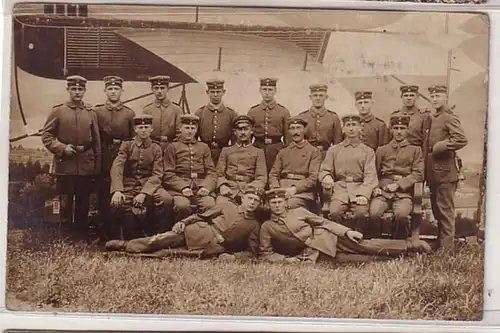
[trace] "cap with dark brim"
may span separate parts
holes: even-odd
[[[328,86],[324,84],[313,84],[312,86],[311,84],[309,88],[311,93],[316,92],[327,92],[328,88]]]
[[[372,99],[373,93],[369,91],[359,91],[355,93],[355,100],[357,101],[359,100]]]
[[[207,89],[224,89],[224,85],[225,81],[224,80],[216,79],[210,79],[212,80],[207,80],[206,85],[207,85]]]
[[[402,93],[417,93],[419,91],[419,87],[415,85],[404,85],[400,87],[401,94]]]
[[[166,75],[160,75],[156,76],[149,78],[149,80],[152,86],[159,85],[168,85],[170,81],[170,77]]]
[[[252,126],[254,125],[254,121],[252,117],[245,115],[238,115],[233,121],[233,127],[235,128],[239,127],[240,124],[243,124]]]
[[[269,200],[277,198],[286,198],[286,190],[282,188],[277,188],[267,191],[266,194],[267,200]]]
[[[200,118],[197,116],[193,114],[183,114],[180,118],[181,125],[182,124],[197,125],[199,122]]]
[[[392,115],[390,119],[390,123],[391,127],[395,125],[400,125],[409,126],[410,118],[409,116],[403,115]]]
[[[276,87],[277,85],[277,81],[279,81],[275,78],[268,77],[266,78],[261,78],[260,81],[260,85],[263,86],[267,86]]]
[[[448,91],[448,90],[447,86],[443,85],[434,85],[428,88],[429,93],[447,93]]]
[[[361,122],[361,118],[360,115],[356,114],[348,114],[343,116],[342,119],[343,124],[346,124],[348,122],[352,122],[352,121],[360,123]]]
[[[299,116],[295,116],[295,117],[290,118],[288,122],[288,126],[292,125],[293,124],[299,124],[304,126],[305,128],[308,124],[308,122],[306,120]]]
[[[122,87],[123,81],[123,80],[121,77],[117,76],[107,76],[103,78],[103,79],[105,86],[105,87],[114,86]]]
[[[66,79],[68,88],[69,87],[77,86],[81,87],[85,87],[87,82],[87,79],[81,76],[77,75],[72,75],[74,76],[68,76]]]
[[[153,117],[151,115],[143,114],[135,117],[134,116],[133,122],[134,120],[134,125],[152,125],[153,121]]]

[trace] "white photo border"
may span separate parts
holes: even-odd
[[[462,12],[487,14],[490,21],[490,33],[488,99],[487,125],[488,129],[486,190],[485,239],[485,257],[483,318],[481,322],[383,320],[263,317],[213,316],[163,316],[123,314],[56,313],[11,311],[6,309],[6,251],[8,184],[9,150],[9,134],[3,135],[0,144],[0,170],[6,171],[0,173],[0,197],[3,204],[0,214],[0,247],[0,332],[6,329],[49,330],[140,331],[191,331],[302,332],[479,332],[500,332],[500,268],[495,265],[495,255],[500,254],[500,242],[494,242],[500,234],[500,223],[495,223],[495,203],[500,202],[500,174],[495,171],[500,169],[500,154],[496,153],[495,147],[500,146],[500,131],[496,131],[496,125],[500,125],[500,94],[500,28],[500,1],[490,0],[489,4],[461,5],[371,1],[353,0],[348,1],[334,0],[244,0],[198,0],[194,1],[172,0],[149,0],[139,3],[143,5],[181,5],[246,7],[250,6],[284,8],[376,10]],[[0,37],[3,42],[2,63],[2,74],[0,82],[1,100],[0,124],[2,133],[9,133],[10,119],[10,76],[12,37],[12,9],[15,3],[38,2],[42,1],[23,1],[3,0],[0,4],[1,21],[0,28]],[[66,2],[94,4],[139,4],[138,1],[128,0],[119,1],[74,0]],[[52,3],[65,1],[51,0]]]

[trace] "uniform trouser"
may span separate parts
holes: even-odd
[[[215,206],[215,199],[210,195],[202,197],[195,196],[195,197],[191,199],[184,196],[175,195],[173,198],[173,206],[174,218],[176,222],[181,220],[193,214],[191,204],[193,203],[199,211],[199,212],[203,212]]]
[[[267,145],[259,141],[254,143],[254,145],[258,148],[263,149],[265,157],[266,163],[267,172],[269,173],[271,170],[274,164],[277,155],[280,150],[284,147],[283,143],[279,142],[274,144],[267,144]]]
[[[109,175],[101,174],[97,181],[98,203],[98,207],[100,222],[103,229],[102,231],[107,237],[111,237],[110,231],[111,233],[110,226],[110,214],[109,214],[111,198],[110,191],[110,180]]]
[[[316,209],[315,204],[315,200],[313,199],[306,198],[302,197],[294,196],[287,200],[287,206],[289,210],[301,207],[312,210]]]
[[[367,218],[369,211],[369,205],[359,205],[353,202],[345,203],[339,200],[334,199],[330,201],[329,214],[330,220],[345,224],[344,214],[346,210],[350,207],[352,207],[355,221],[355,226],[353,226],[353,229],[362,233],[366,232]]]
[[[93,176],[57,175],[57,187],[58,193],[67,197],[66,203],[62,206],[61,217],[70,222],[74,222],[75,226],[74,231],[81,236],[87,235],[88,229],[88,217],[90,202],[90,196],[92,189],[92,180]],[[75,208],[73,212],[73,206],[75,200]],[[74,212],[74,221],[73,219],[73,214]]]
[[[455,234],[455,208],[454,197],[457,187],[457,182],[452,183],[434,184],[430,185],[430,192],[431,206],[433,214],[438,223],[438,235],[439,245],[442,247],[453,245]]]
[[[394,198],[389,200],[382,196],[378,196],[373,198],[370,204],[370,215],[371,219],[370,224],[370,229],[372,236],[377,237],[381,232],[381,218],[390,206],[393,211],[395,223],[395,228],[392,232],[394,236],[399,238],[399,236],[407,235],[409,230],[408,230],[403,227],[407,225],[407,220],[413,208],[411,198]]]

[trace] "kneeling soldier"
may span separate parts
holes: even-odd
[[[362,143],[360,139],[361,119],[359,115],[347,115],[342,118],[343,124],[343,131],[346,137],[344,141],[329,148],[326,156],[320,167],[319,178],[323,188],[328,191],[333,190],[330,203],[329,212],[330,219],[336,221],[342,221],[344,213],[349,206],[353,209],[353,213],[358,226],[357,229],[363,232],[368,221],[369,203],[372,192],[378,184],[375,162],[375,153],[373,149]]]
[[[267,175],[264,152],[260,149],[252,145],[251,140],[252,135],[253,119],[245,115],[241,115],[236,117],[233,123],[233,131],[236,138],[236,144],[222,149],[217,166],[217,171],[218,177],[217,186],[219,190],[219,195],[216,201],[217,204],[228,202],[239,203],[246,187],[251,186],[264,190],[267,183]]]
[[[290,119],[288,126],[292,139],[291,143],[279,152],[269,176],[269,184],[270,188],[286,188],[289,209],[304,207],[311,209],[317,209],[315,192],[319,168],[321,161],[321,153],[304,138],[307,122],[299,115]]]
[[[267,261],[280,261],[297,262],[302,261],[315,263],[322,255],[327,258],[335,258],[338,253],[393,257],[410,251],[421,252],[430,252],[431,248],[426,242],[418,240],[414,241],[406,240],[389,240],[379,239],[363,240],[363,235],[342,225],[314,214],[303,208],[298,208],[290,210],[286,209],[286,189],[274,189],[267,192],[272,217],[261,226],[259,241],[260,256]]]
[[[249,250],[256,256],[258,252],[258,242],[260,226],[254,216],[254,212],[261,203],[264,194],[262,189],[247,187],[242,198],[242,203],[238,206],[228,203],[220,204],[205,212],[190,216],[178,222],[171,231],[151,237],[135,239],[129,242],[117,241],[111,241],[106,244],[106,250],[123,250],[130,253],[144,253],[153,252],[163,249],[186,246],[188,250],[200,251],[200,257],[205,258],[217,256],[223,253],[236,253]]]
[[[379,185],[373,192],[374,197],[371,202],[370,209],[371,222],[372,230],[375,236],[380,233],[381,217],[386,210],[391,206],[394,213],[395,223],[396,226],[403,226],[405,221],[411,212],[413,207],[412,198],[412,192],[414,184],[418,182],[422,182],[424,177],[424,163],[422,150],[419,146],[411,145],[407,140],[409,122],[411,117],[402,115],[393,115],[390,120],[393,140],[388,144],[378,148],[376,152],[376,162],[379,181]],[[414,237],[418,238],[418,226],[414,220],[412,233]],[[395,230],[396,235],[405,230]]]
[[[113,221],[112,236],[116,237],[120,226],[123,232],[122,239],[132,239],[140,236],[143,232],[152,233],[164,231],[168,228],[166,219],[168,210],[172,207],[172,198],[161,186],[161,181],[163,170],[162,150],[159,144],[155,142],[150,138],[152,131],[152,117],[148,115],[143,115],[134,118],[136,138],[124,140],[121,145],[117,156],[112,164],[110,173],[112,198],[111,203],[112,208],[111,215]],[[152,210],[155,223],[154,225],[144,225],[147,210]]]
[[[213,194],[216,185],[217,177],[214,164],[211,155],[210,149],[207,144],[198,141],[195,137],[198,131],[199,117],[189,114],[183,114],[181,118],[180,136],[178,140],[168,145],[165,151],[165,169],[163,182],[164,188],[168,190],[173,197],[173,209],[176,222],[194,213],[190,204],[195,204],[197,209],[204,211],[215,206],[215,200]]]

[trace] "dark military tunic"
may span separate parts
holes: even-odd
[[[232,128],[233,120],[237,117],[237,113],[231,108],[222,104],[216,108],[210,103],[198,109],[194,114],[200,118],[199,128],[199,132],[198,134],[201,141],[209,145],[214,163],[217,164],[222,147],[226,147],[235,142]]]
[[[255,123],[254,128],[255,146],[264,150],[266,161],[266,166],[267,170],[271,169],[278,152],[283,146],[288,144],[291,140],[288,128],[288,120],[290,117],[290,113],[288,109],[280,104],[274,101],[268,104],[263,101],[260,103],[252,106],[248,112],[248,116],[252,117]]]
[[[168,142],[172,142],[179,134],[180,121],[180,117],[183,113],[183,111],[179,106],[167,99],[161,101],[154,101],[144,106],[143,113],[148,114],[153,116],[153,131],[151,137],[154,140],[161,142],[162,149],[163,147],[164,149]]]
[[[293,142],[279,152],[273,167],[269,175],[269,188],[286,188],[295,186],[297,192],[294,197],[307,200],[315,200],[315,191],[317,183],[319,169],[321,162],[321,156],[319,151],[306,140],[300,143]],[[297,208],[290,205],[290,201],[294,201],[292,197],[289,201],[289,208]]]
[[[372,114],[371,114],[366,117],[361,117],[361,124],[362,128],[361,133],[361,139],[364,144],[370,147],[375,150],[379,147],[384,145],[389,142],[389,131],[387,126],[385,122]]]
[[[414,145],[422,147],[430,126],[431,119],[430,110],[423,108],[417,109],[419,108],[415,107],[409,109],[404,106],[399,110],[392,112],[391,116],[398,115],[406,115],[410,117],[410,122],[408,128],[408,135],[406,140],[412,145]],[[390,134],[390,139],[392,139],[392,134]]]
[[[217,189],[224,185],[228,186],[232,191],[231,196],[233,199],[241,194],[249,185],[258,188],[264,189],[267,183],[267,173],[264,154],[262,150],[252,145],[241,146],[237,143],[230,147],[223,148],[217,166],[217,173],[218,177],[217,184]]]
[[[324,108],[318,109],[311,107],[311,108],[300,113],[300,117],[307,121],[308,124],[306,128],[306,138],[310,143],[321,151],[323,159],[330,146],[342,142],[342,127],[340,119],[336,112]]]

